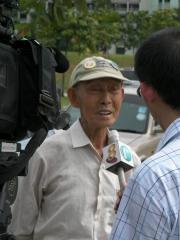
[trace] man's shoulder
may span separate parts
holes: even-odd
[[[68,142],[69,142],[70,135],[68,130],[64,130],[60,129],[61,130],[57,130],[47,138],[46,137],[46,141],[45,139],[43,146],[44,145],[48,146],[48,144],[62,144]]]
[[[156,182],[158,184],[163,184],[165,178],[168,178],[168,176],[179,169],[180,169],[180,164],[179,162],[177,166],[175,163],[176,160],[172,158],[171,153],[170,155],[168,154],[167,153],[165,149],[163,149],[158,152],[154,154],[150,157],[143,161],[136,171],[135,170],[134,178],[137,183],[138,181],[140,185],[142,184],[147,187],[149,186],[149,187]],[[178,166],[179,164],[179,168]]]

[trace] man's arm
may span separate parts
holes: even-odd
[[[20,239],[26,240],[33,239],[33,234],[41,204],[42,197],[43,181],[43,177],[44,167],[40,158],[37,151],[29,162],[28,171],[27,176],[23,177],[19,177],[19,183],[17,196],[14,204],[12,210],[12,221],[9,227],[8,231],[17,237],[15,239],[22,240]]]

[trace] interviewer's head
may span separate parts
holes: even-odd
[[[150,86],[157,91],[157,92],[166,103],[175,109],[180,109],[180,56],[180,28],[167,28],[160,31],[154,33],[146,40],[142,44],[137,51],[135,57],[135,70],[140,82]]]

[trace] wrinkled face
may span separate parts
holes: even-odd
[[[117,80],[109,78],[102,78],[104,79],[89,80],[91,81],[81,82],[74,88],[69,89],[68,94],[72,105],[79,108],[81,113],[81,121],[82,125],[86,128],[91,129],[105,128],[111,126],[115,122],[118,117],[122,101],[123,101],[124,93],[121,82]]]

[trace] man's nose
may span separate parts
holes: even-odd
[[[101,101],[103,104],[107,104],[111,102],[111,94],[106,90],[102,90],[101,95]]]

